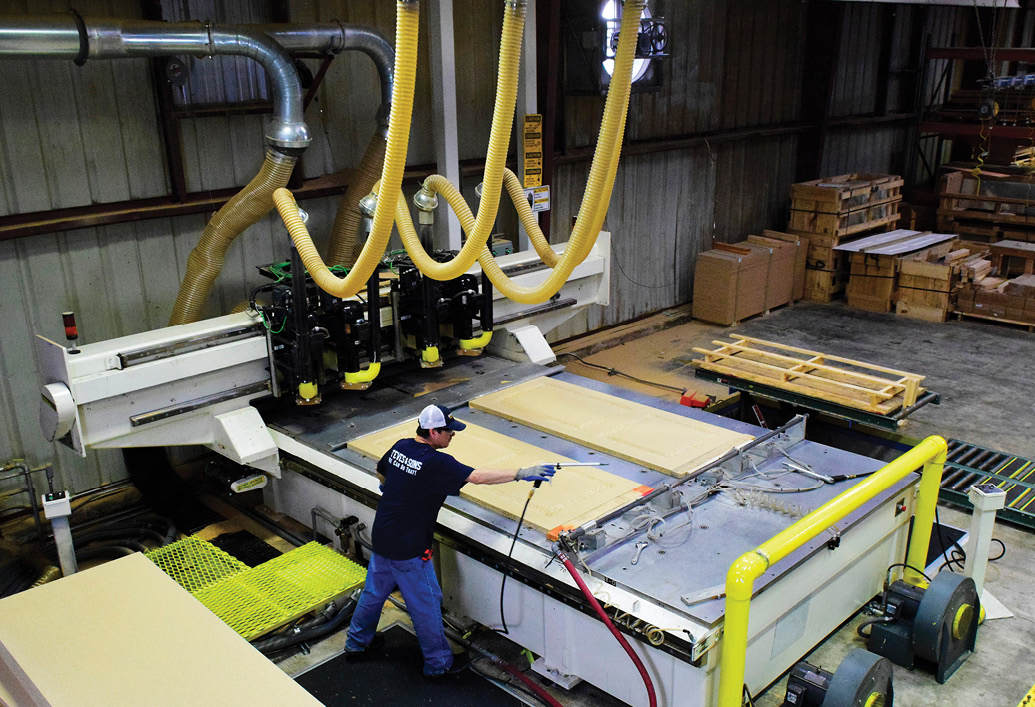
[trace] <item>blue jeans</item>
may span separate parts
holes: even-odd
[[[361,651],[372,642],[385,600],[398,585],[415,631],[424,659],[423,673],[430,675],[441,674],[452,665],[452,652],[444,633],[441,611],[442,593],[431,561],[418,558],[397,561],[372,553],[368,566],[365,586],[353,615],[345,647],[347,651]]]

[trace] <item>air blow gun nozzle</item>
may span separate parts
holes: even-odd
[[[544,464],[546,466],[551,466],[556,469],[559,469],[567,467],[590,467],[607,466],[609,463],[601,462],[552,462]],[[534,488],[538,488],[542,484],[542,480],[533,482]]]

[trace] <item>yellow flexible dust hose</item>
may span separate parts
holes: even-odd
[[[539,225],[538,220],[527,200],[522,183],[517,176],[510,169],[504,169],[504,185],[507,190],[519,218],[526,231],[531,244],[543,262],[550,267],[555,267],[559,259],[558,255],[552,248],[543,233]]]
[[[212,217],[188,259],[186,271],[169,322],[170,326],[191,323],[199,320],[213,282],[221,271],[228,248],[239,234],[265,216],[272,208],[271,193],[287,184],[297,159],[268,149],[264,162],[257,176],[230,200]]]
[[[318,286],[333,296],[341,298],[350,297],[361,291],[380,262],[390,237],[395,219],[395,206],[390,199],[378,200],[373,219],[371,232],[358,258],[346,278],[338,279],[328,268],[318,253],[304,224],[299,216],[297,204],[288,189],[277,189],[273,195],[274,202],[307,270]],[[419,3],[414,0],[397,0],[397,18],[395,79],[385,158],[380,182],[385,185],[386,194],[400,193],[406,161],[415,83],[419,17]]]
[[[575,227],[564,253],[546,280],[536,287],[522,287],[514,284],[503,272],[487,248],[483,249],[479,262],[493,285],[507,298],[525,304],[534,304],[546,301],[561,289],[576,266],[583,261],[593,247],[607,211],[617,170],[630,93],[632,68],[637,40],[639,23],[645,0],[627,0],[624,7],[618,48],[616,53],[614,70],[606,102],[604,115],[585,193]]]
[[[421,272],[434,280],[449,280],[460,276],[472,267],[489,238],[497,216],[507,155],[515,110],[526,9],[526,0],[508,0],[505,4],[505,11],[499,58],[497,90],[485,168],[481,198],[477,218],[465,219],[461,214],[461,210],[471,213],[459,192],[444,176],[432,175],[424,183],[425,188],[442,195],[456,213],[467,236],[467,240],[456,257],[445,263],[434,260],[425,250],[414,230],[408,210],[404,214],[396,210],[396,217],[407,253]],[[384,201],[392,202],[390,195],[397,192],[386,188],[377,192],[388,197]]]
[[[339,265],[351,266],[355,260],[360,226],[363,216],[359,209],[359,201],[370,193],[373,186],[380,178],[384,162],[386,146],[386,138],[376,133],[371,139],[363,156],[353,173],[348,188],[339,202],[337,213],[331,230],[325,263],[332,266]]]

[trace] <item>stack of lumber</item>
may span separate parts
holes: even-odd
[[[887,415],[912,406],[925,391],[920,384],[924,376],[882,367],[854,360],[748,337],[736,337],[733,342],[713,341],[716,349],[693,348],[705,357],[694,361],[695,367],[790,392],[877,414]]]
[[[766,236],[752,235],[742,242],[732,244],[718,243],[713,250],[699,253],[695,268],[692,310],[694,318],[713,323],[731,325],[791,302],[803,291],[805,244],[794,236],[768,231]]]
[[[1035,177],[1024,175],[1012,175],[982,171],[979,179],[968,172],[954,171],[942,177],[939,193],[938,230],[956,233],[971,240],[993,243],[1003,240],[1035,241]]]
[[[791,185],[791,208],[788,232],[809,239],[804,298],[813,301],[828,302],[843,290],[847,281],[847,260],[833,249],[846,240],[886,228],[898,220],[903,180],[895,175],[869,174],[847,174]]]
[[[959,285],[967,278],[974,277],[979,272],[983,278],[991,268],[991,262],[983,256],[988,249],[975,244],[966,244],[944,255],[930,252],[924,252],[904,257],[900,260],[899,269],[898,287],[895,299],[895,312],[900,315],[926,321],[945,322],[949,313],[955,310]]]
[[[961,282],[957,297],[956,312],[961,316],[989,319],[1027,326],[1030,330],[1035,323],[1035,244],[1006,240],[989,246],[991,252],[987,259],[979,259],[967,272]]]
[[[846,290],[846,296],[849,306],[875,312],[891,312],[894,305],[895,295],[898,284],[900,259],[904,256],[919,254],[925,257],[941,257],[953,250],[955,234],[935,234],[901,229],[868,237],[838,246],[835,250],[848,255],[850,264],[850,277]]]

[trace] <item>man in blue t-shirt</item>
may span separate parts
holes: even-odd
[[[442,451],[449,445],[455,433],[467,426],[454,418],[444,406],[430,405],[419,414],[416,438],[399,440],[378,462],[377,470],[382,479],[382,494],[372,527],[373,549],[367,571],[366,582],[352,619],[345,648],[347,660],[357,661],[384,643],[384,638],[376,630],[383,606],[390,593],[398,586],[406,605],[424,658],[423,675],[430,680],[458,673],[467,667],[469,659],[466,653],[454,656],[445,637],[441,613],[442,593],[431,561],[433,533],[438,512],[448,496],[458,495],[465,484],[499,484],[517,480],[548,481],[555,473],[553,465],[539,465],[516,470],[474,468],[461,463]]]

